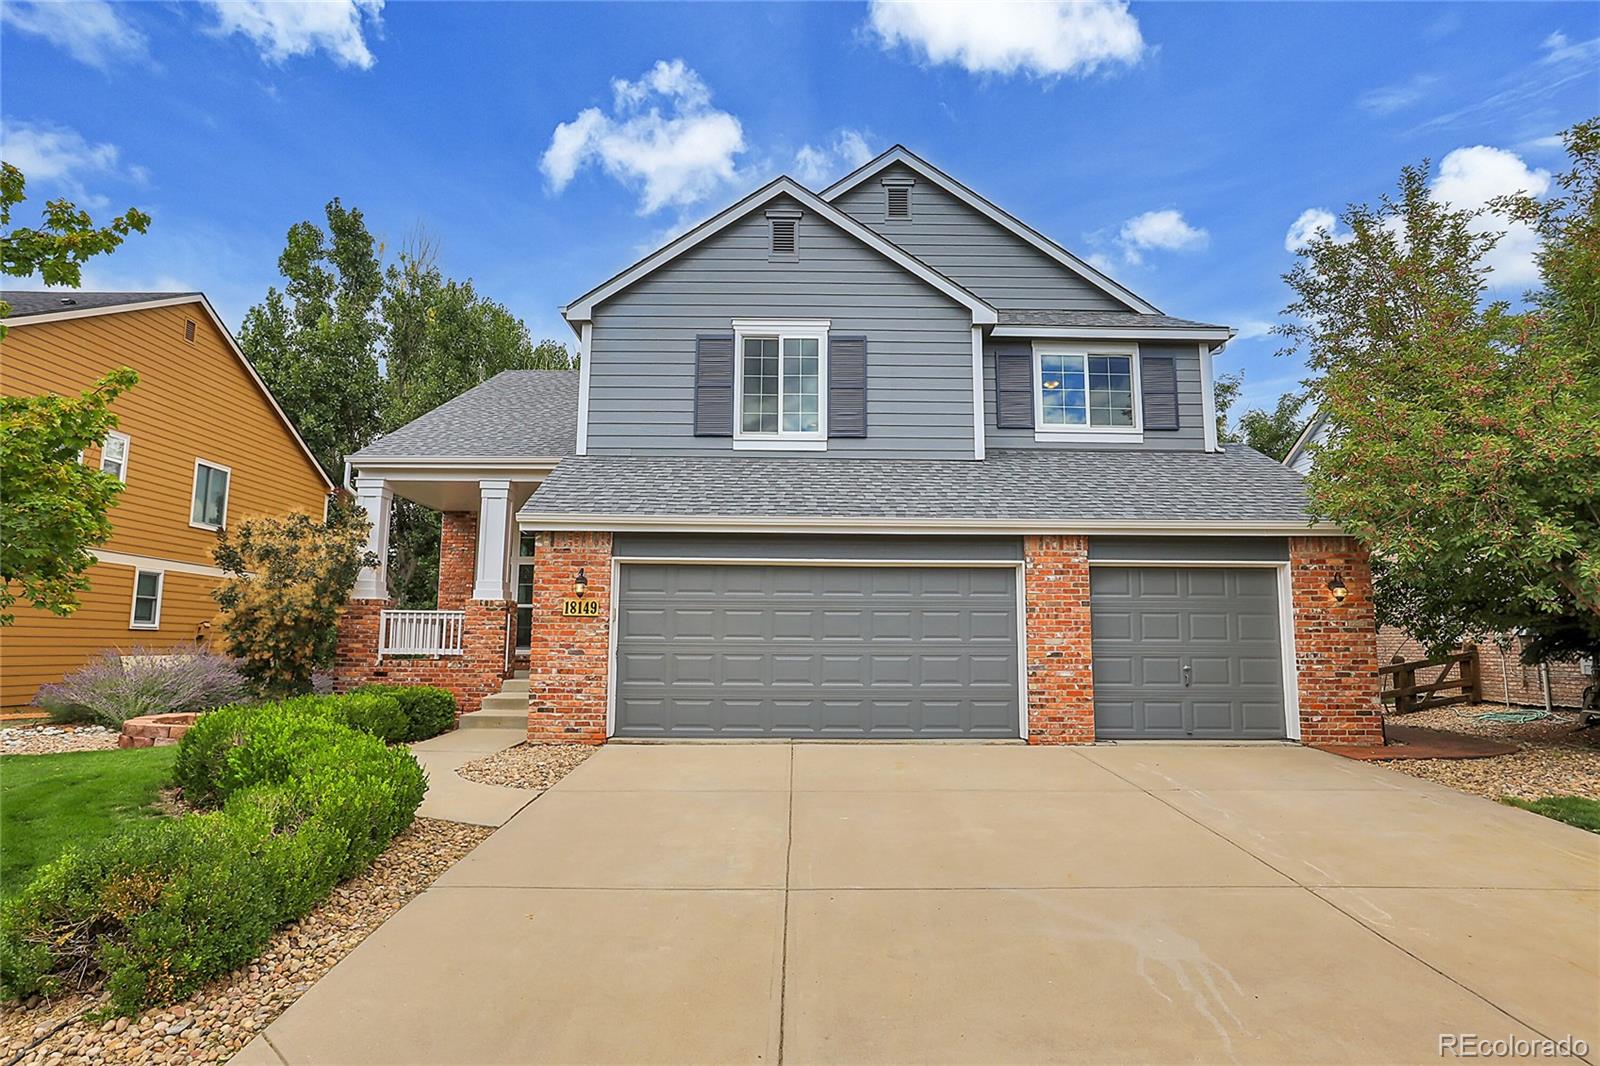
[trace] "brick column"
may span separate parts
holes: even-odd
[[[477,532],[477,515],[473,512],[444,512],[441,516],[441,534],[437,592],[437,607],[441,610],[460,610],[471,597],[474,579]]]
[[[1383,739],[1379,694],[1377,630],[1368,555],[1352,537],[1310,536],[1289,539],[1296,667],[1302,743],[1314,745],[1379,744]],[[1349,592],[1343,603],[1337,602],[1328,584],[1337,575]]]
[[[540,534],[535,546],[529,662],[530,694],[528,737],[532,742],[601,744],[605,741],[610,627],[612,606],[611,577],[612,535],[608,532],[560,532]],[[599,615],[591,617],[562,617],[561,600],[574,596],[573,581],[581,568],[588,581],[585,597],[599,602]]]
[[[1031,744],[1093,743],[1094,727],[1088,540],[1082,536],[1029,536],[1024,538],[1028,735]]]
[[[484,696],[498,692],[505,677],[512,603],[469,600],[464,603],[463,654],[455,656],[419,656],[378,658],[380,612],[389,605],[387,600],[351,600],[340,619],[334,678],[336,691],[347,691],[369,682],[442,687],[455,695],[460,713],[478,711]]]
[[[368,680],[377,658],[381,613],[388,605],[387,599],[351,599],[339,618],[334,671],[335,687],[341,691],[354,687]]]

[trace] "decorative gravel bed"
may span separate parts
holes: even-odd
[[[44,1063],[150,1063],[176,1061],[222,1062],[238,1051],[374,930],[492,832],[490,828],[419,818],[361,875],[337,887],[327,901],[300,922],[279,931],[256,961],[212,983],[185,1002],[135,1018],[92,1023],[78,1018],[51,1032],[58,1023],[98,1009],[104,1003],[102,996],[84,995],[24,1007],[8,1006],[0,1020],[0,1065]]]
[[[455,771],[463,778],[479,783],[529,789],[548,789],[594,753],[595,748],[589,745],[567,744],[541,744],[523,743],[500,752],[465,764]]]
[[[1508,755],[1466,760],[1393,760],[1384,764],[1392,769],[1495,800],[1507,795],[1530,799],[1554,795],[1574,795],[1600,799],[1600,726],[1580,731],[1577,713],[1556,711],[1551,718],[1520,724],[1483,721],[1474,716],[1485,712],[1506,710],[1502,704],[1483,703],[1474,705],[1446,707],[1389,717],[1390,722],[1438,730],[1491,737],[1518,745],[1518,752]]]
[[[0,728],[0,754],[49,754],[116,749],[119,732],[95,725],[29,725]]]

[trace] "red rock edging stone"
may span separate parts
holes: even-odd
[[[198,717],[199,713],[178,713],[143,716],[129,719],[124,722],[117,742],[119,748],[143,748],[174,745],[190,729]]]

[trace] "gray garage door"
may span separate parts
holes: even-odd
[[[1015,570],[1007,568],[625,564],[621,569],[616,654],[616,733],[621,736],[946,737],[1016,737],[1019,733],[1017,634]]]
[[[1091,570],[1091,592],[1096,735],[1103,738],[1280,738],[1286,735],[1276,574],[1271,569],[1096,567]]]

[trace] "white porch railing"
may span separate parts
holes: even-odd
[[[380,613],[379,656],[432,655],[462,655],[465,611],[385,610]]]

